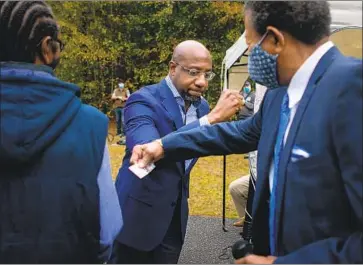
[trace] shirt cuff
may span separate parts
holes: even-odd
[[[204,116],[199,119],[200,126],[210,126],[211,124],[209,122],[207,115]]]

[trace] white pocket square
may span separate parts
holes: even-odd
[[[310,153],[309,153],[305,150],[302,148],[295,146],[292,150],[291,161],[294,162],[304,159],[305,159],[310,157]]]

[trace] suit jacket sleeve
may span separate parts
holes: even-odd
[[[360,67],[357,67],[345,86],[336,99],[335,113],[332,113],[331,121],[333,121],[332,130],[333,139],[341,173],[342,180],[352,211],[352,218],[354,227],[358,227],[356,232],[347,237],[343,238],[336,237],[318,241],[306,246],[301,249],[286,256],[278,258],[274,263],[326,263],[344,263],[348,264],[357,263],[363,263],[363,197],[362,148],[363,150],[362,141],[362,75],[362,65],[360,62]]]
[[[227,122],[218,124],[211,126],[206,126],[200,127],[186,131],[172,133],[161,139],[164,147],[165,156],[167,159],[178,160],[184,160],[196,157],[215,155],[225,155],[235,153],[246,153],[257,149],[257,148],[262,126],[262,109],[252,117],[243,121]]]
[[[132,150],[135,145],[147,143],[160,138],[159,132],[155,126],[154,120],[157,118],[153,109],[151,102],[145,96],[140,93],[133,93],[130,97],[126,104],[124,111],[125,122],[126,136],[126,143],[128,148]]]

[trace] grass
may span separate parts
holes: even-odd
[[[219,156],[210,157],[200,158],[192,170],[190,182],[190,196],[189,201],[190,211],[190,215],[213,216],[218,217],[222,216],[222,202],[223,170],[223,157]],[[231,155],[227,157],[226,184],[226,216],[230,218],[237,218],[237,216],[232,199],[228,191],[228,185],[234,180],[244,175],[248,174],[248,164],[247,160],[243,158],[243,155]],[[112,170],[112,175],[115,180],[119,169],[121,165],[125,150],[125,146],[111,145],[109,147]],[[115,136],[114,143],[118,140]]]

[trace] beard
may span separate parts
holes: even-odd
[[[187,101],[194,103],[197,103],[201,101],[201,97],[195,96],[193,96],[187,93],[188,92],[183,92],[182,95],[181,95],[184,100]]]

